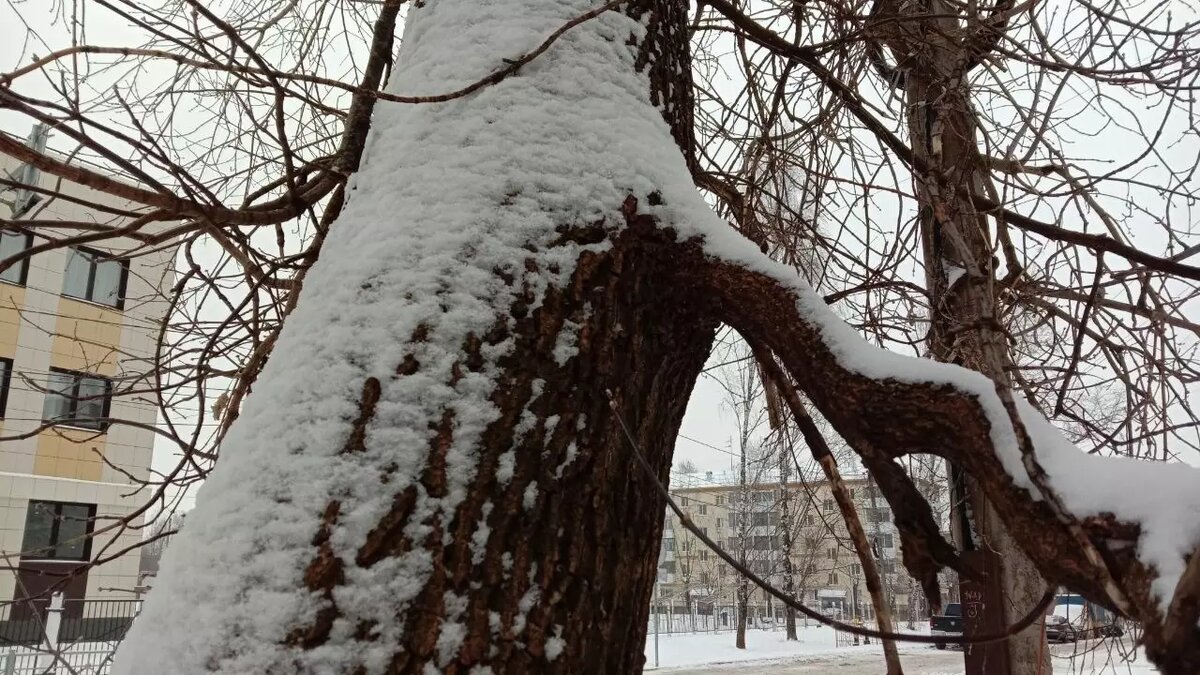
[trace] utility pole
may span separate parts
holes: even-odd
[[[40,180],[41,172],[37,167],[31,164],[22,164],[10,178],[23,186],[15,189],[15,195],[11,204],[11,217],[15,219],[25,214],[41,199],[38,193],[25,186],[36,186]],[[34,124],[30,132],[26,144],[33,150],[41,154],[45,152],[49,134],[49,129],[43,124]]]
[[[659,578],[656,572],[656,578],[654,588],[654,615],[655,619],[654,624],[654,651],[655,667],[659,668],[659,630],[660,588]]]

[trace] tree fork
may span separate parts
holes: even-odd
[[[980,486],[1008,530],[1025,533],[1017,542],[1048,582],[1067,587],[1113,610],[1119,603],[1108,595],[1105,581],[1110,573],[1121,581],[1132,611],[1125,613],[1146,626],[1144,642],[1149,655],[1167,675],[1190,675],[1200,663],[1200,627],[1164,615],[1150,585],[1158,573],[1136,556],[1131,544],[1137,541],[1140,526],[1103,517],[1086,517],[1079,522],[1084,533],[1105,556],[1107,569],[1098,569],[1080,548],[1070,525],[1060,521],[1047,503],[1033,500],[1025,489],[1016,485],[992,447],[989,421],[974,396],[940,384],[869,378],[842,364],[819,328],[801,313],[799,306],[816,298],[805,298],[772,276],[734,264],[707,259],[697,250],[690,265],[679,266],[694,278],[700,278],[721,305],[719,317],[752,342],[774,351],[787,373],[869,466],[895,466],[895,459],[912,452],[928,453],[957,462]],[[880,486],[896,514],[897,523],[909,517],[910,504],[892,501],[879,472]],[[1185,584],[1179,585],[1173,603],[1193,603],[1196,592]],[[908,534],[901,530],[905,548],[909,546]]]
[[[118,656],[116,674],[151,672],[169,661],[182,674],[268,672],[465,673],[484,665],[496,672],[626,673],[639,671],[664,505],[649,477],[639,477],[616,415],[628,421],[658,480],[666,482],[676,431],[720,320],[777,354],[784,369],[853,447],[881,467],[908,452],[923,451],[954,459],[978,479],[1011,530],[1032,533],[1020,543],[1049,578],[1108,605],[1100,575],[1047,506],[1013,484],[990,441],[988,420],[975,396],[949,386],[869,377],[845,367],[801,302],[814,302],[760,256],[735,264],[682,232],[688,224],[649,216],[640,209],[697,196],[676,180],[691,156],[674,168],[626,146],[637,164],[626,174],[607,148],[573,157],[633,182],[648,175],[664,182],[641,191],[593,173],[590,195],[621,201],[601,206],[612,220],[588,224],[567,217],[533,226],[502,220],[520,240],[495,262],[484,253],[510,231],[479,231],[471,217],[452,222],[464,243],[410,215],[396,227],[388,211],[357,206],[354,194],[307,279],[304,294],[278,342],[282,354],[300,348],[312,367],[300,387],[277,358],[267,364],[207,486],[226,500],[205,497],[164,561],[165,574]],[[604,91],[633,110],[588,100],[624,124],[639,124],[690,148],[686,5],[680,0],[641,0],[627,5],[646,32],[628,36],[637,58],[622,50],[611,21],[563,51],[548,50],[567,69],[636,68],[646,74],[653,110],[629,78]],[[477,123],[476,98],[467,97],[402,118],[376,112],[375,132],[401,138],[381,170],[369,152],[354,188],[401,191],[430,164],[490,179],[495,172],[411,155],[437,142],[446,119]],[[1147,650],[1173,675],[1200,661],[1200,638],[1193,624],[1168,643],[1150,586],[1155,574],[1128,546],[1108,552],[1147,631]],[[565,3],[502,4],[439,0],[414,7],[405,29],[430,28],[401,49],[421,49],[420,39],[453,41],[462,27],[434,10],[452,8],[503,23],[505,10],[522,7],[556,20]],[[337,257],[426,243],[419,235],[439,238],[435,267],[419,268],[437,283],[376,284],[399,264],[426,264],[407,250],[373,260],[380,269],[329,264]],[[549,95],[533,102],[528,88],[508,100],[471,141],[528,113],[579,102]],[[371,339],[359,352],[299,332],[347,316]],[[486,194],[489,216],[516,199],[535,199],[542,216],[561,195],[534,182]],[[509,94],[504,88],[562,83],[538,79],[557,65],[552,57],[472,96]],[[1137,537],[1137,524],[1092,519],[1082,526],[1098,546]],[[462,399],[495,413],[473,432]],[[381,326],[376,314],[397,307],[412,312],[388,316],[405,327]],[[568,323],[577,339],[570,355],[557,344]],[[422,195],[400,204],[434,217]],[[564,136],[596,130],[572,118]],[[485,289],[467,287],[458,277],[469,272]],[[559,280],[535,294],[532,285],[547,276]],[[384,395],[374,404],[370,377],[377,378]],[[485,40],[498,32],[488,27],[469,36]],[[1192,602],[1179,602],[1181,618],[1192,615]],[[288,436],[292,420],[306,433]],[[470,322],[454,311],[476,310]],[[437,209],[462,206],[443,198]],[[303,425],[318,413],[325,424]],[[552,265],[571,265],[560,278]]]

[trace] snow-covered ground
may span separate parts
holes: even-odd
[[[834,629],[824,626],[798,628],[799,641],[787,642],[783,630],[747,630],[746,650],[740,650],[735,647],[735,633],[729,630],[713,633],[681,633],[659,636],[658,653],[660,668],[767,660],[786,658],[792,660],[799,657],[828,656],[843,654],[877,655],[882,656],[882,651],[878,642],[873,640],[871,645],[839,646]],[[648,669],[655,664],[654,634],[647,636],[646,651]],[[899,644],[900,651],[929,649],[928,644]]]
[[[774,673],[781,675],[827,672],[833,666],[840,675],[878,675],[883,652],[876,640],[870,645],[838,646],[833,629],[823,627],[810,627],[799,631],[799,642],[787,642],[782,631],[749,630],[747,634],[747,650],[735,649],[733,632],[659,635],[657,670],[674,675],[714,675],[751,672]],[[1091,641],[1070,645],[1056,645],[1052,647],[1054,675],[1155,675],[1158,671],[1142,657],[1129,664],[1121,655],[1130,651],[1127,643],[1119,646],[1107,641]],[[963,675],[962,654],[957,651],[939,651],[926,644],[900,643],[898,647],[907,673],[915,675]],[[654,635],[649,635],[646,644],[647,670],[655,670]]]

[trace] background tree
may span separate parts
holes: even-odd
[[[738,562],[744,567],[765,573],[771,548],[759,546],[755,532],[768,523],[758,523],[757,519],[767,517],[759,500],[760,490],[755,489],[770,472],[770,454],[759,438],[767,424],[767,410],[763,404],[763,383],[750,357],[749,348],[727,329],[723,362],[730,364],[719,372],[718,380],[725,391],[724,404],[733,414],[737,434],[735,450],[738,463],[738,483],[729,496],[731,526],[734,530]],[[735,643],[737,649],[745,649],[751,587],[748,579],[741,577],[737,583],[736,592],[737,609]]]

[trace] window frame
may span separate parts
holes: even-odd
[[[7,407],[13,371],[13,359],[9,358],[0,358],[0,364],[4,369],[3,377],[0,380],[0,419],[5,418],[7,411]]]
[[[27,257],[18,263],[20,271],[19,281],[14,281],[0,277],[0,282],[23,287],[27,285],[29,268],[31,258]],[[24,232],[25,246],[20,250],[25,251],[32,247],[33,243],[33,234],[30,232]],[[0,231],[0,235],[9,236],[19,236],[23,233],[14,231]]]
[[[51,396],[64,396],[60,392],[50,389],[49,382],[44,394],[45,398],[43,404],[42,421],[53,426],[64,426],[106,433],[110,425],[109,420],[113,395],[113,383],[112,379],[96,374],[52,367],[48,370],[51,375],[57,374],[71,376],[73,380],[70,394],[65,396],[69,403],[69,409],[72,416],[68,419],[46,419],[46,403]],[[104,382],[105,392],[102,401],[102,409],[100,419],[93,421],[79,419],[80,388],[84,379],[98,380]]]
[[[76,300],[123,311],[124,309],[129,273],[129,258],[115,257],[108,253],[83,246],[76,246],[68,248],[68,256],[78,253],[87,256],[89,263],[86,295],[92,297],[82,297],[66,292],[66,267],[64,273],[63,288],[60,295]],[[95,284],[98,265],[103,262],[117,262],[121,269],[117,292],[116,303],[111,304],[95,299]]]
[[[68,502],[49,500],[36,500],[30,499],[27,504],[25,525],[22,534],[21,557],[25,560],[36,560],[62,562],[87,562],[91,560],[93,536],[97,510],[97,505],[83,502]],[[86,518],[80,557],[68,557],[37,555],[28,555],[25,540],[28,532],[29,517],[36,505],[51,505],[55,507],[49,544],[47,548],[41,550],[56,553],[58,548],[64,543],[57,537],[64,519],[62,512],[64,506],[85,507],[88,514]]]

